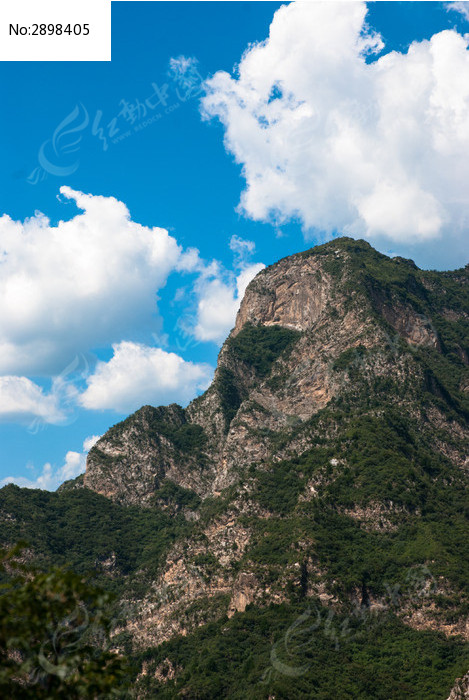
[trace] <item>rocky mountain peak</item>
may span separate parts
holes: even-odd
[[[406,386],[407,401],[411,401],[430,376],[412,357],[410,349],[427,348],[441,354],[442,344],[435,319],[441,324],[443,303],[447,314],[461,314],[459,308],[452,308],[451,295],[441,287],[443,282],[457,283],[450,273],[429,273],[419,270],[410,260],[387,258],[363,241],[341,238],[282,260],[260,272],[248,286],[233,330],[221,349],[212,386],[185,409],[175,406],[155,408],[145,407],[107,433],[90,452],[84,482],[87,487],[119,501],[146,504],[165,478],[204,496],[216,494],[237,480],[241,469],[252,463],[264,462],[304,451],[310,443],[303,428],[317,413],[349,392],[358,379],[369,384],[385,378]]]

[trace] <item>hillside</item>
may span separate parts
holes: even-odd
[[[52,494],[8,486],[0,491],[1,534],[4,544],[27,538],[31,556],[41,563],[68,562],[78,571],[91,570],[118,595],[116,644],[137,658],[136,697],[237,698],[422,698],[446,700],[454,684],[469,669],[469,543],[467,519],[469,383],[469,268],[448,272],[420,271],[411,260],[385,257],[363,241],[342,238],[282,260],[259,273],[247,289],[234,328],[222,348],[212,386],[186,408],[145,406],[107,432],[90,451],[85,475]]]

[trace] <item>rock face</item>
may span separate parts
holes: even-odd
[[[83,485],[121,503],[147,505],[165,477],[203,497],[217,494],[237,480],[241,470],[253,463],[259,463],[302,452],[312,444],[300,427],[348,389],[353,375],[388,378],[401,385],[410,403],[422,389],[442,393],[431,371],[425,372],[402,347],[443,352],[432,314],[448,326],[460,324],[460,300],[453,310],[441,283],[450,273],[425,273],[405,259],[390,260],[363,242],[340,239],[329,244],[289,257],[260,272],[247,288],[234,328],[221,350],[212,386],[185,409],[177,406],[154,408],[147,405],[106,433],[90,452]],[[284,436],[283,443],[289,450],[279,448],[279,435]],[[455,348],[464,361],[466,348]],[[465,459],[453,449],[452,460]],[[460,272],[460,282],[467,284],[467,274]]]
[[[469,700],[469,671],[463,678],[457,679],[454,687],[449,695],[448,700]]]
[[[164,478],[168,478],[181,486],[203,493],[207,490],[206,481],[208,477],[204,473],[205,456],[200,453],[199,445],[204,443],[202,427],[187,422],[186,412],[179,406],[174,404],[168,407],[154,408],[146,405],[122,423],[108,431],[105,435],[91,451],[88,460],[84,481],[86,487],[112,499],[134,505],[145,505],[161,484]]]

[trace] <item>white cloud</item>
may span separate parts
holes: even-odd
[[[92,435],[94,436],[90,436],[84,440],[83,444],[83,448],[85,452],[87,452],[97,443],[101,436],[100,436]]]
[[[202,104],[205,118],[218,118],[225,127],[225,146],[242,166],[246,184],[239,207],[252,219],[280,222],[293,218],[302,220],[307,236],[344,234],[370,238],[375,245],[397,244],[400,253],[413,253],[421,264],[460,265],[467,255],[466,233],[469,222],[469,200],[466,189],[469,178],[469,36],[462,36],[455,31],[442,31],[426,41],[412,43],[407,53],[391,52],[367,63],[366,55],[383,49],[382,40],[366,26],[366,5],[362,2],[342,3],[338,12],[336,3],[300,2],[282,6],[275,14],[266,41],[248,48],[241,60],[235,77],[221,70],[206,82],[207,93]]]
[[[150,328],[155,325],[156,292],[163,287],[170,272],[175,269],[188,270],[198,261],[195,251],[183,251],[165,229],[146,227],[132,221],[125,205],[112,197],[86,195],[63,186],[60,191],[65,198],[73,200],[82,212],[54,226],[39,212],[23,222],[16,222],[4,214],[0,220],[0,373],[16,374],[53,373],[61,370],[77,353],[121,339],[143,324]]]
[[[243,262],[251,255],[255,252],[255,243],[252,241],[244,239],[236,235],[233,235],[230,240],[230,249],[235,255],[238,261]]]
[[[213,370],[208,364],[188,362],[174,353],[132,342],[124,341],[113,346],[114,356],[107,362],[98,362],[95,372],[87,380],[88,387],[80,398],[81,405],[89,409],[110,409],[118,412],[127,413],[135,410],[145,404],[159,405],[174,402],[185,404],[195,396],[197,392],[206,389],[212,377]]]
[[[469,2],[459,1],[454,2],[449,2],[445,4],[447,11],[455,11],[463,15],[464,18],[469,21]]]
[[[26,422],[38,419],[47,423],[60,423],[65,415],[59,405],[59,398],[56,392],[45,393],[43,389],[29,379],[23,376],[0,376],[0,422]]]
[[[170,75],[176,79],[180,79],[185,77],[189,73],[193,71],[198,64],[197,58],[193,57],[187,57],[183,55],[178,56],[170,58],[169,65],[169,69]]]
[[[44,464],[41,474],[34,480],[28,479],[24,477],[7,477],[0,481],[0,488],[8,484],[12,483],[21,487],[54,491],[65,481],[76,478],[85,471],[87,453],[100,437],[98,436],[91,436],[86,438],[83,444],[83,452],[67,451],[64,462],[59,468],[54,469],[50,463]]]
[[[255,250],[255,242],[233,235],[230,240],[229,246],[234,255],[234,267],[237,272],[228,272],[215,262],[203,269],[195,285],[195,291],[197,299],[196,325],[190,331],[198,341],[212,341],[221,345],[235,324],[236,315],[248,284],[266,266],[262,263],[251,263],[250,258]]]
[[[23,222],[14,222],[5,214],[0,220],[0,421],[58,423],[73,415],[78,407],[111,409],[126,412],[146,403],[186,402],[207,385],[212,370],[206,365],[187,362],[176,355],[130,341],[142,337],[142,329],[160,345],[168,341],[157,315],[157,293],[165,284],[169,273],[195,274],[195,282],[175,294],[175,303],[196,299],[199,303],[199,318],[193,317],[185,330],[183,315],[180,327],[188,337],[197,330],[197,340],[223,340],[231,328],[246,284],[262,266],[249,265],[248,259],[254,250],[254,243],[233,235],[230,244],[239,278],[215,261],[204,261],[196,248],[182,249],[165,229],[145,227],[132,221],[125,205],[112,197],[86,195],[62,186],[60,194],[74,202],[82,212],[54,226],[40,213]],[[115,355],[107,364],[99,361],[90,377],[91,349],[112,345]],[[51,390],[47,391],[20,374],[52,376]],[[88,387],[80,396],[80,387],[86,379]]]
[[[266,265],[260,263],[248,265],[242,268],[237,277],[231,276],[228,281],[224,281],[221,274],[217,270],[215,278],[201,278],[197,286],[198,301],[197,308],[197,322],[193,332],[197,339],[203,341],[213,341],[220,344],[225,340],[230,330],[234,327],[236,315],[248,284]]]

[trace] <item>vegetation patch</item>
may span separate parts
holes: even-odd
[[[220,366],[217,372],[217,378],[215,382],[215,386],[218,391],[220,398],[221,407],[225,421],[226,430],[228,430],[230,424],[237,412],[243,400],[235,378],[233,372],[226,367]]]
[[[229,348],[237,360],[243,362],[254,370],[258,377],[264,377],[269,373],[273,363],[289,348],[299,339],[301,333],[295,330],[285,328],[281,326],[271,326],[255,325],[247,323],[237,335],[229,339]]]
[[[181,508],[188,508],[195,510],[199,507],[202,501],[200,497],[193,491],[182,487],[169,479],[165,479],[160,488],[154,494],[153,499],[156,503],[161,502],[166,505],[177,506]]]
[[[122,506],[88,489],[66,490],[59,493],[19,488],[13,485],[9,485],[0,490],[0,513],[15,513],[16,520],[2,522],[2,544],[9,544],[22,540],[29,544],[37,566],[48,567],[52,563],[59,565],[70,565],[78,574],[93,573],[102,585],[117,592],[130,583],[123,580],[123,575],[131,576],[138,571],[145,568],[150,579],[156,573],[165,553],[177,537],[189,536],[191,524],[186,521],[183,515],[171,516],[158,509],[143,509],[136,507]],[[171,492],[181,499],[189,499],[179,487],[173,488],[165,483],[162,494]],[[108,558],[114,561],[115,576],[103,565]]]
[[[333,371],[342,371],[347,369],[351,365],[355,364],[359,364],[366,354],[366,348],[361,345],[349,348],[343,352],[338,356],[334,362],[333,367]]]

